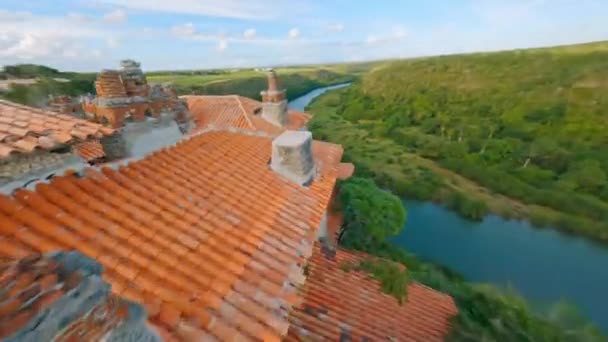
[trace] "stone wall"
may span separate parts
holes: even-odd
[[[46,151],[40,151],[42,152],[24,155],[18,155],[0,160],[0,185],[5,184],[13,180],[23,178],[41,171],[55,168],[65,164],[75,157],[71,152],[61,153],[54,153]]]
[[[127,157],[127,148],[125,140],[122,131],[116,131],[112,134],[104,137],[100,139],[100,142],[103,147],[105,155],[106,161],[112,161],[120,159]]]
[[[35,280],[35,275],[54,282],[53,286],[47,289],[43,288],[41,283],[31,285],[20,297],[31,293],[35,297],[29,301],[34,301],[42,297],[53,298],[54,302],[49,299],[46,305],[31,305],[27,302],[22,306],[28,308],[21,311],[21,315],[30,317],[28,321],[4,338],[5,342],[38,341],[82,341],[86,340],[162,342],[161,338],[146,325],[147,315],[142,305],[122,299],[111,294],[111,288],[102,278],[103,267],[95,260],[75,251],[69,252],[56,252],[43,255],[33,255],[20,261],[12,272],[21,275],[20,280],[29,279]],[[11,310],[9,305],[4,312]]]
[[[280,102],[264,102],[262,105],[262,118],[271,123],[277,126],[282,127],[287,124],[288,120],[288,113],[287,102],[288,101],[284,100]]]

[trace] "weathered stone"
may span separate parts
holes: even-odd
[[[262,105],[262,118],[271,123],[277,126],[281,127],[287,124],[288,121],[287,102],[288,101],[284,100],[281,102],[264,102]]]
[[[311,182],[315,174],[315,168],[312,153],[312,133],[305,131],[286,131],[272,141],[272,151],[271,168],[280,175],[300,185],[306,185]]]
[[[42,170],[55,168],[62,165],[75,156],[71,153],[54,153],[45,151],[39,153],[20,155],[9,158],[0,163],[0,184],[4,184],[12,180],[22,178]]]
[[[103,147],[104,152],[107,161],[111,161],[121,159],[127,156],[127,152],[126,143],[124,138],[120,130],[118,130],[110,135],[104,137],[100,139],[100,142]]]

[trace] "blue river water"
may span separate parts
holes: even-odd
[[[551,229],[541,229],[535,228],[525,221],[505,220],[496,216],[488,216],[481,222],[471,222],[440,206],[430,203],[409,201],[405,202],[408,212],[407,222],[404,231],[394,241],[397,245],[401,246],[423,258],[445,266],[463,275],[470,282],[490,283],[504,288],[511,287],[537,307],[545,307],[560,300],[565,300],[576,305],[580,310],[603,330],[608,332],[608,249],[585,239],[563,234]]]
[[[308,93],[289,102],[289,108],[300,111],[304,111],[306,106],[313,100],[317,97],[328,91],[342,88],[346,87],[350,85],[350,83],[343,83],[345,84],[340,84],[316,89]]]
[[[512,288],[537,307],[545,307],[560,300],[565,300],[574,304],[602,330],[608,333],[608,248],[574,236],[563,234],[551,229],[537,229],[525,221],[505,220],[496,216],[488,216],[481,222],[468,221],[436,204],[411,201],[404,201],[408,212],[406,227],[393,242],[425,259],[446,266],[464,276],[466,280],[473,282],[488,283],[501,287]],[[291,102],[290,109],[302,110],[316,97],[329,90],[349,86],[345,84],[337,86],[317,89]]]

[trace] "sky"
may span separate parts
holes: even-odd
[[[144,70],[160,70],[232,68],[360,61],[557,45],[608,39],[608,1],[602,0],[283,0],[0,0],[0,65],[20,63],[37,63],[72,71],[95,71],[105,68],[115,68],[121,59],[131,58],[140,61]]]

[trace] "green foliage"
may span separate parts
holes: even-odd
[[[89,93],[94,93],[94,77],[90,79],[77,79],[65,81],[57,81],[52,79],[44,78],[40,79],[37,83],[29,85],[12,85],[9,90],[1,94],[3,98],[15,102],[32,106],[44,106],[48,100],[49,95],[62,95],[77,96]]]
[[[356,176],[372,178],[379,186],[416,199],[442,201],[467,216],[480,218],[490,208],[480,198],[493,200],[488,191],[477,186],[473,187],[451,175],[447,169],[457,172],[491,189],[528,202],[561,209],[561,213],[530,204],[527,214],[533,223],[539,225],[555,224],[562,229],[608,240],[608,227],[602,220],[608,186],[598,187],[602,177],[592,165],[592,177],[580,173],[577,163],[588,159],[597,161],[604,172],[608,166],[608,158],[598,144],[606,136],[594,126],[606,124],[597,120],[590,124],[580,117],[591,114],[574,109],[570,101],[557,100],[553,103],[544,104],[557,90],[536,91],[538,87],[548,84],[546,80],[533,80],[540,75],[535,69],[547,71],[550,78],[561,82],[578,77],[576,70],[546,67],[564,56],[552,57],[546,53],[563,53],[575,56],[595,50],[595,45],[554,50],[539,50],[542,55],[533,62],[520,56],[534,52],[523,52],[445,57],[403,62],[392,67],[378,68],[349,89],[332,92],[318,98],[309,108],[315,116],[309,126],[315,137],[343,144],[347,161],[356,163]],[[466,282],[457,274],[438,265],[423,261],[388,242],[362,234],[355,234],[341,241],[342,246],[359,250],[406,265],[408,281],[415,281],[452,296],[459,311],[452,323],[449,341],[604,341],[605,337],[569,306],[557,306],[542,315],[535,311],[518,295],[487,286],[478,286]],[[372,100],[357,100],[355,107],[364,107],[367,113],[348,112],[351,100],[363,96]],[[499,207],[491,200],[492,208],[510,216],[515,214],[510,206]],[[605,103],[596,90],[586,92],[586,98]],[[606,59],[585,56],[586,62],[603,63]],[[565,192],[555,189],[560,180],[563,186],[572,189]],[[573,190],[580,186],[593,193],[581,194]],[[372,84],[366,83],[379,75],[382,80]],[[423,153],[437,163],[420,157]],[[608,70],[596,65],[596,72]],[[599,113],[608,107],[600,108],[593,102]],[[608,53],[608,43],[601,54]],[[533,69],[521,71],[527,65]],[[600,178],[598,183],[587,181]]]
[[[17,65],[8,65],[3,67],[3,72],[7,77],[14,78],[26,78],[49,77],[60,77],[64,74],[55,69],[41,65],[29,64],[19,64]]]
[[[0,93],[0,97],[15,102],[32,106],[41,106],[45,105],[50,95],[63,95],[76,96],[95,92],[94,86],[95,74],[84,73],[62,72],[55,69],[40,65],[28,64],[21,64],[17,65],[9,65],[4,67],[0,78],[11,79],[38,79],[34,84],[13,84],[7,91]]]
[[[542,221],[564,230],[608,241],[608,156],[606,152],[608,124],[608,82],[608,42],[576,46],[414,59],[388,63],[365,74],[350,87],[333,94],[331,104],[320,98],[312,106],[317,123],[314,130],[356,152],[353,157],[358,170],[361,166],[379,184],[413,198],[440,201],[466,217],[477,218],[489,211]],[[395,155],[407,155],[407,162],[389,163]],[[474,185],[458,180],[454,173],[463,176]],[[431,174],[431,178],[424,175],[425,167]]]
[[[479,221],[483,219],[488,213],[488,209],[487,205],[483,202],[478,200],[473,200],[468,198],[461,193],[457,192],[452,192],[448,197],[446,204],[448,208],[452,209],[456,211],[465,217],[474,220]]]
[[[260,92],[267,87],[267,79],[264,73],[250,70],[235,72],[215,70],[217,71],[202,71],[153,73],[148,77],[150,82],[165,82],[172,83],[178,94],[206,94],[213,95],[236,94],[256,99],[261,99]],[[291,68],[287,70],[277,69],[280,79],[281,87],[287,90],[287,96],[289,100],[299,97],[314,89],[329,85],[350,82],[355,78],[351,75],[324,69],[315,68],[305,69]]]
[[[341,242],[346,245],[369,244],[375,241],[382,241],[401,232],[406,218],[406,212],[399,198],[387,191],[379,189],[372,180],[365,178],[353,177],[339,184],[340,191],[339,196],[343,211],[345,224],[341,237]]]
[[[358,264],[346,263],[340,265],[341,269],[346,272],[355,271],[362,271],[368,273],[369,275],[380,283],[382,291],[394,297],[402,304],[407,297],[407,291],[410,280],[407,271],[397,263],[384,259],[370,259],[361,260]]]

